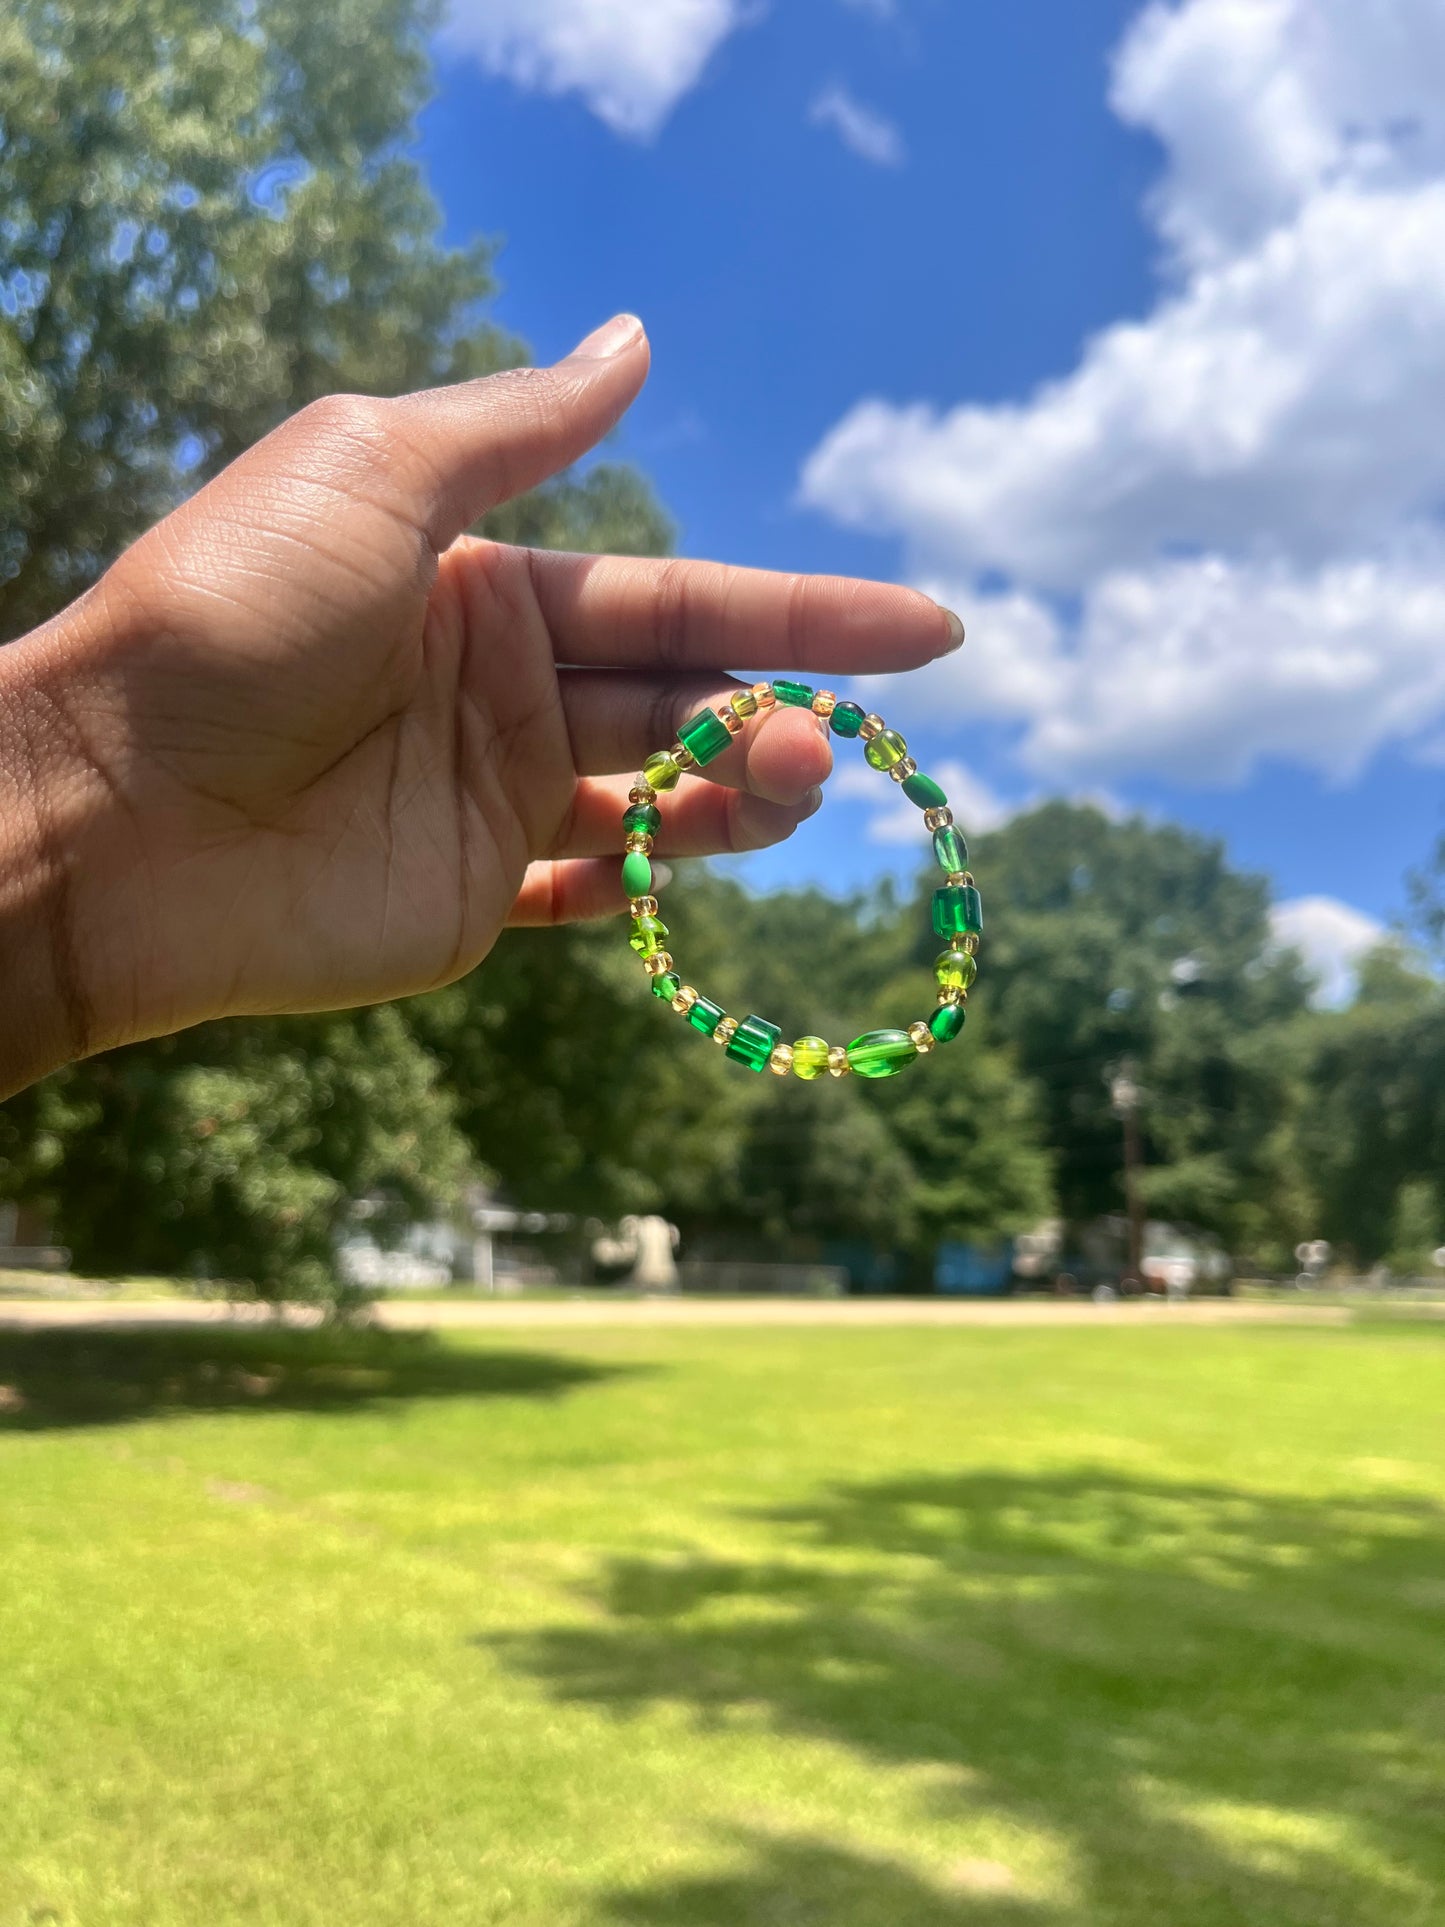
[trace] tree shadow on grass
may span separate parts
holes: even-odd
[[[702,1728],[747,1715],[779,1734],[838,1742],[886,1767],[927,1768],[929,1838],[982,1817],[1036,1833],[1071,1871],[1069,1899],[1047,1904],[943,1893],[923,1867],[918,1899],[907,1898],[908,1872],[863,1861],[851,1886],[833,1846],[758,1844],[751,1870],[608,1897],[598,1919],[657,1923],[828,1922],[830,1927],[901,1923],[1028,1921],[1030,1927],[1237,1927],[1439,1927],[1445,1858],[1439,1803],[1445,1765],[1445,1513],[1404,1496],[1316,1498],[1080,1472],[919,1477],[829,1489],[807,1504],[758,1520],[772,1542],[757,1562],[686,1556],[614,1560],[597,1579],[600,1626],[561,1625],[502,1643],[506,1660],[547,1682],[557,1697],[603,1706],[622,1718],[660,1701],[690,1707]]]
[[[544,1352],[468,1348],[439,1342],[433,1335],[325,1325],[310,1329],[261,1324],[237,1327],[0,1329],[0,1432],[121,1423],[175,1413],[203,1411],[361,1411],[394,1401],[504,1397],[552,1398],[637,1368],[598,1365]]]

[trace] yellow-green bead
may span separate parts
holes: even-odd
[[[796,1040],[793,1046],[792,1070],[794,1075],[806,1081],[814,1079],[827,1070],[829,1045],[822,1037],[808,1036]]]
[[[660,792],[671,791],[676,785],[683,771],[670,752],[661,751],[648,756],[643,767],[643,778],[653,790]]]
[[[866,743],[864,751],[865,759],[870,766],[881,771],[886,771],[904,759],[907,753],[907,743],[899,733],[890,729],[885,729]]]
[[[751,689],[741,689],[734,692],[729,700],[729,705],[736,717],[744,722],[757,714],[758,708],[757,698]]]
[[[977,959],[971,952],[949,949],[940,953],[935,960],[934,973],[936,981],[942,988],[967,990],[972,986],[977,974]]]
[[[662,950],[669,935],[668,927],[656,916],[641,916],[633,919],[628,943],[637,955],[644,960]]]

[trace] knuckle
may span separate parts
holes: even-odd
[[[295,419],[297,427],[318,441],[362,453],[381,450],[388,438],[393,404],[379,398],[349,393],[337,393],[318,398],[306,406]]]
[[[659,569],[654,581],[649,613],[650,640],[653,656],[664,668],[679,668],[686,662],[686,642],[690,598],[686,565],[676,560],[667,560]]]

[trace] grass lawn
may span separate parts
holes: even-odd
[[[481,1927],[1422,1927],[1445,1916],[1445,1325],[1175,1329],[1144,1313],[1138,1329],[604,1330],[427,1340],[256,1332],[0,1334],[0,1927]]]

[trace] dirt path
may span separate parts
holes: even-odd
[[[1150,1300],[1102,1305],[1078,1302],[866,1298],[837,1300],[664,1298],[613,1300],[589,1297],[585,1299],[425,1301],[387,1300],[374,1307],[377,1322],[391,1329],[563,1329],[593,1327],[784,1327],[975,1326],[979,1327],[1082,1326],[1198,1326],[1276,1324],[1338,1325],[1352,1318],[1351,1307],[1208,1300],[1176,1304]],[[95,1300],[0,1300],[0,1326],[166,1326],[261,1322],[272,1315],[263,1308],[176,1300],[106,1302]],[[311,1314],[298,1310],[288,1315],[296,1322],[308,1322]]]

